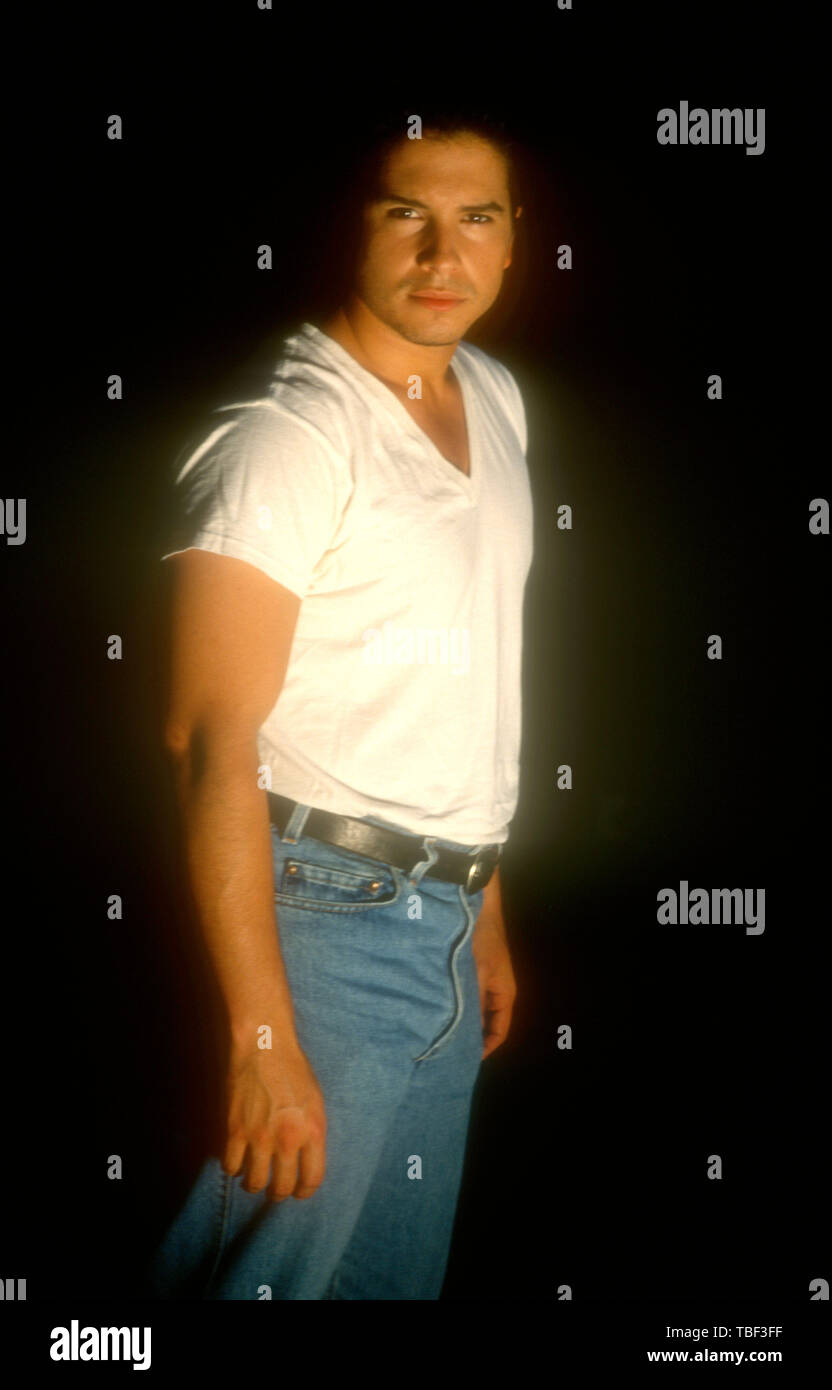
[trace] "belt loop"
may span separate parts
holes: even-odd
[[[293,806],[285,827],[281,835],[281,841],[296,844],[298,839],[302,837],[306,822],[311,810],[310,806],[297,802]]]
[[[417,887],[425,872],[435,864],[439,856],[439,852],[436,847],[437,837],[425,836],[423,843],[427,857],[419,861],[411,871],[409,879],[411,887]]]

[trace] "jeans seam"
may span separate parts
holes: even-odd
[[[230,1194],[233,1178],[223,1168],[222,1187],[222,1202],[220,1224],[214,1260],[209,1276],[206,1282],[203,1297],[206,1297],[217,1272],[220,1262],[228,1224],[228,1217],[230,1205]]]
[[[464,1005],[457,967],[458,955],[466,943],[475,923],[469,904],[464,900],[462,887],[458,886],[466,922],[466,929],[453,948],[451,956],[451,974],[454,993],[454,1008],[450,1018],[428,1049],[412,1061],[417,1062],[430,1059],[444,1043],[452,1037],[461,1022],[464,1012]]]

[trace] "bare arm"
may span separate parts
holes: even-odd
[[[226,1005],[231,1045],[225,1170],[236,1173],[250,1148],[249,1191],[262,1189],[273,1157],[276,1167],[270,1196],[308,1195],[323,1178],[323,1098],[296,1036],[291,997],[280,948],[275,913],[271,844],[265,792],[257,784],[257,732],[277,700],[282,687],[301,600],[253,566],[230,557],[190,549],[166,560],[172,571],[169,644],[170,682],[164,733],[182,817],[184,852],[202,934]],[[258,1048],[258,1029],[265,1023],[272,1029],[272,1049]]]
[[[517,989],[507,938],[503,908],[499,864],[483,891],[482,907],[473,932],[472,948],[477,970],[484,1044],[482,1056],[483,1060],[502,1044],[509,1032]]]

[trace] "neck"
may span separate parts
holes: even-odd
[[[454,387],[447,368],[457,347],[456,343],[433,346],[411,343],[372,314],[357,297],[353,297],[330,318],[321,324],[321,330],[336,341],[362,365],[386,384],[406,391],[414,374],[421,378],[422,399],[443,399]]]

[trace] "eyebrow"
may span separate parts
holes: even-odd
[[[384,203],[394,203],[427,209],[429,205],[417,199],[403,197],[390,193],[381,193],[372,200],[377,204]],[[498,213],[502,213],[506,210],[496,200],[484,203],[472,205],[461,205],[457,211],[476,213],[492,211]]]

